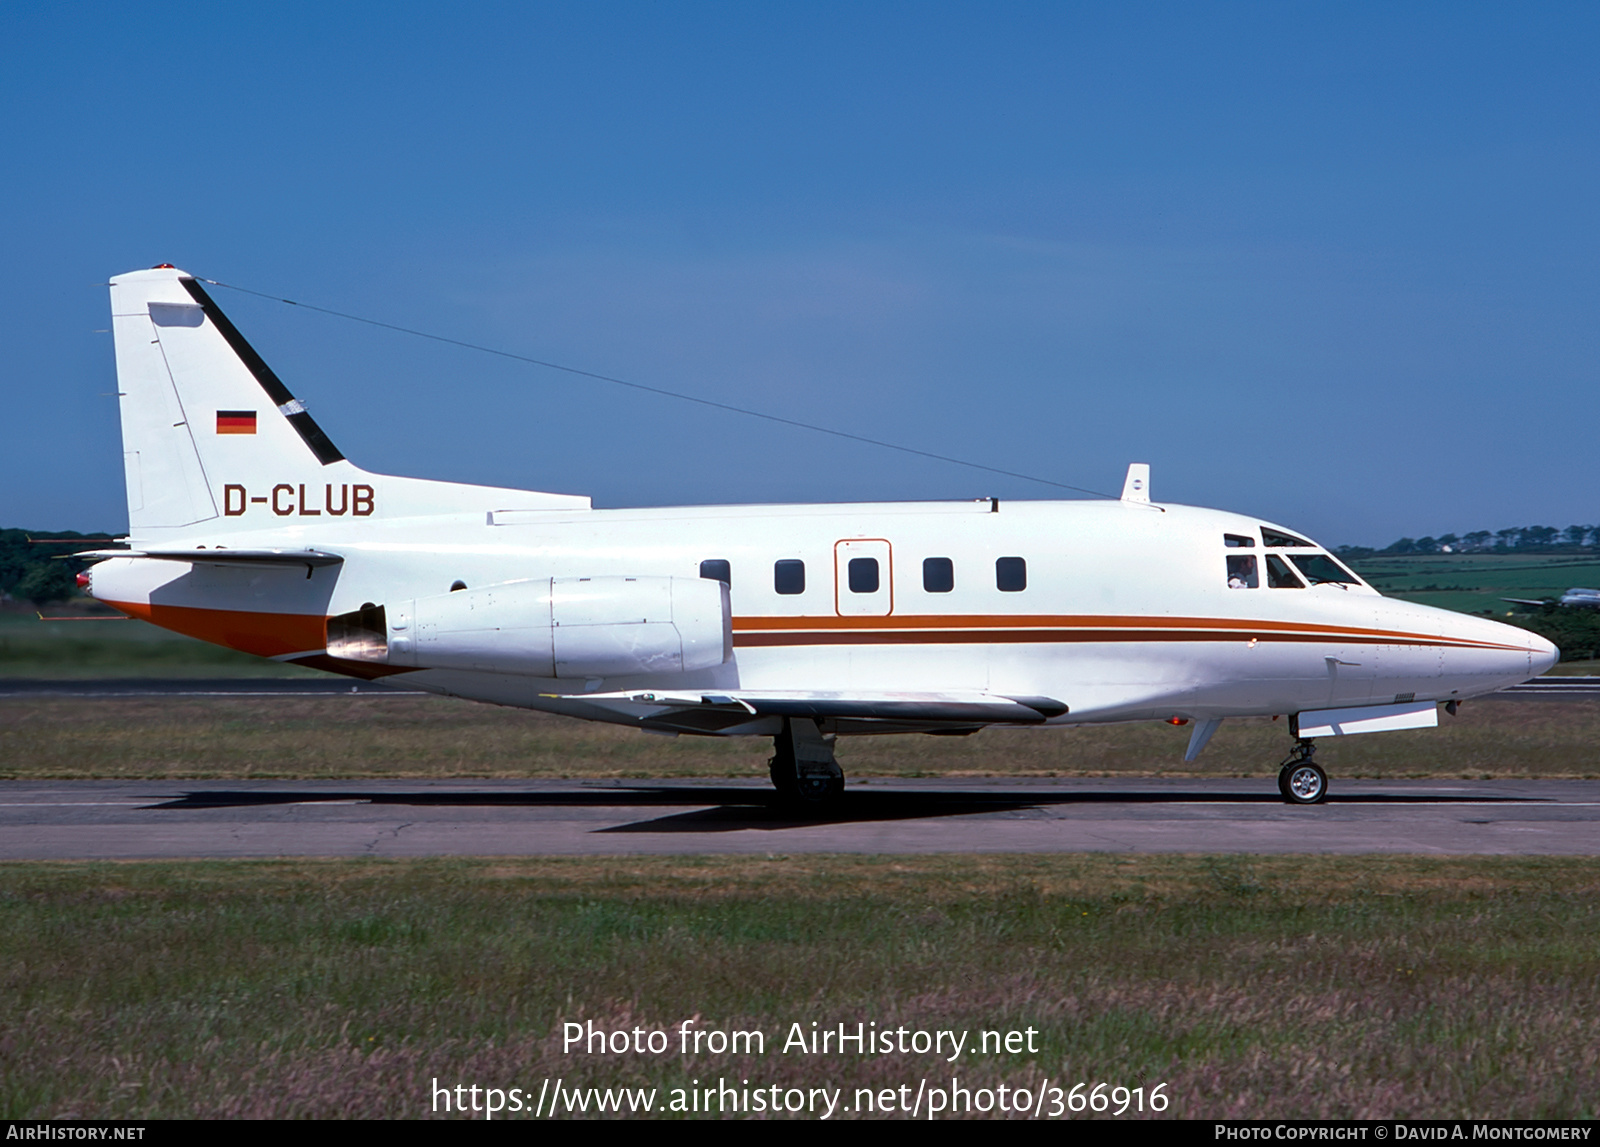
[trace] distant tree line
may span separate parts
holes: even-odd
[[[1600,552],[1600,526],[1573,524],[1564,529],[1548,526],[1515,527],[1496,531],[1479,530],[1462,535],[1448,534],[1439,537],[1401,538],[1386,547],[1340,546],[1334,551],[1341,556],[1353,559],[1414,554],[1465,553],[1490,554],[1587,554]]]
[[[55,555],[70,554],[76,549],[91,548],[94,542],[110,540],[104,535],[86,535],[73,531],[55,532],[0,529],[0,594],[15,600],[24,600],[39,604],[66,600],[76,592],[75,577],[87,564],[71,558],[57,560]],[[34,544],[34,541],[53,541],[80,544]]]
[[[1547,604],[1526,613],[1520,613],[1496,619],[1536,632],[1560,647],[1562,660],[1589,660],[1600,656],[1600,610],[1565,608]]]

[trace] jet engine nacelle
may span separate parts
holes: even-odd
[[[720,666],[732,656],[731,615],[726,582],[695,578],[605,576],[521,580],[370,607],[328,619],[328,653],[336,657],[423,669],[474,670],[552,678],[577,678],[675,674]]]

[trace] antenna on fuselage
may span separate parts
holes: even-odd
[[[1150,465],[1143,463],[1133,463],[1129,465],[1120,500],[1147,504],[1150,503]]]

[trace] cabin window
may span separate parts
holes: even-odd
[[[847,571],[848,586],[852,593],[869,594],[878,592],[880,583],[879,564],[876,558],[865,557],[852,559],[848,562]]]
[[[1262,530],[1264,545],[1269,548],[1296,547],[1313,548],[1313,544],[1300,538],[1263,526]]]
[[[1231,555],[1226,558],[1229,588],[1255,588],[1259,587],[1257,560],[1254,555],[1245,555],[1237,556]]]
[[[731,586],[731,570],[730,561],[723,559],[708,559],[699,564],[699,576],[704,579],[720,581]]]
[[[801,595],[805,589],[805,568],[803,560],[786,559],[777,561],[774,568],[774,588],[779,595]]]
[[[1267,557],[1268,584],[1270,588],[1305,588],[1304,584],[1290,569],[1283,559],[1274,554]]]
[[[927,593],[947,593],[952,591],[954,586],[953,563],[950,558],[937,557],[925,559],[923,563],[923,588]]]
[[[1291,560],[1311,583],[1360,584],[1359,580],[1330,557],[1322,554],[1291,555]]]
[[[1254,538],[1249,536],[1233,534],[1224,534],[1225,546],[1229,548],[1252,548],[1256,545]]]
[[[1001,557],[996,560],[996,585],[1001,592],[1019,592],[1025,590],[1027,585],[1026,559],[1019,557]]]

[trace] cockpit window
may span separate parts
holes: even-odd
[[[1357,578],[1346,570],[1330,557],[1324,554],[1297,555],[1291,555],[1291,560],[1312,584],[1328,583],[1341,584],[1360,584]]]
[[[1225,546],[1229,548],[1253,548],[1255,545],[1254,537],[1234,534],[1224,534]]]
[[[1264,545],[1268,547],[1298,547],[1313,548],[1313,544],[1300,538],[1263,526],[1262,530]]]
[[[1253,555],[1229,555],[1226,559],[1229,588],[1257,588],[1259,584],[1257,568],[1257,558]]]
[[[1290,569],[1283,559],[1274,554],[1266,557],[1268,584],[1269,588],[1305,588],[1304,584]]]

